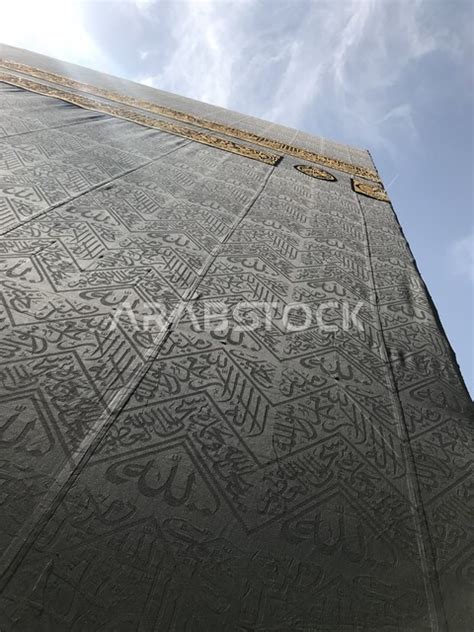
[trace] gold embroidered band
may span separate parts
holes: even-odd
[[[216,137],[194,129],[177,125],[171,122],[155,119],[125,108],[117,107],[76,94],[64,91],[58,88],[39,83],[28,79],[0,72],[0,80],[5,82],[43,95],[61,99],[85,109],[97,111],[149,127],[173,134],[210,146],[233,153],[271,165],[276,165],[281,160],[282,156],[265,152],[248,146],[237,144],[230,140]]]
[[[295,165],[294,168],[304,174],[318,179],[335,182],[337,179],[334,175],[325,170],[308,165]]]
[[[141,109],[176,120],[214,131],[273,150],[279,151],[306,161],[313,162],[347,173],[376,181],[380,181],[378,174],[374,170],[329,157],[298,147],[272,139],[267,138],[247,131],[197,117],[193,115],[130,96],[122,95],[117,92],[100,88],[65,77],[56,73],[49,72],[16,62],[5,60],[0,60],[0,65],[5,67],[40,79],[85,92],[89,94]]]

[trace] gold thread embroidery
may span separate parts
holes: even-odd
[[[151,118],[131,110],[112,106],[77,94],[66,92],[57,88],[5,73],[0,73],[0,80],[5,82],[43,95],[61,99],[85,109],[97,111],[149,127],[160,130],[192,140],[202,144],[214,147],[271,165],[277,165],[283,156],[267,153],[244,145],[240,145],[230,140],[216,137],[194,129],[180,126],[170,122]]]
[[[388,202],[390,201],[388,195],[384,189],[380,186],[376,184],[371,183],[364,181],[359,181],[352,179],[352,187],[355,192],[380,201]]]
[[[334,182],[338,179],[332,174],[325,170],[321,169],[308,165],[294,165],[294,168],[304,174],[315,178]]]
[[[103,89],[54,73],[45,71],[23,64],[6,60],[0,60],[2,66],[48,81],[82,91],[87,93],[141,109],[176,120],[221,133],[274,150],[280,151],[292,156],[311,162],[319,163],[323,165],[349,174],[366,178],[376,181],[380,181],[378,174],[373,170],[332,158],[301,148],[272,139],[260,136],[251,132],[211,121],[147,101],[120,94],[114,91]]]

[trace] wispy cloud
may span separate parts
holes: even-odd
[[[453,56],[462,54],[468,34],[460,28],[457,36],[445,27],[443,19],[426,18],[433,0],[406,2],[381,2],[377,0],[347,0],[334,3],[325,0],[271,3],[248,0],[236,2],[202,0],[195,2],[183,0],[174,4],[174,8],[164,17],[161,3],[145,3],[139,0],[148,20],[164,20],[172,43],[168,50],[161,47],[159,41],[140,54],[142,71],[135,77],[146,84],[299,128],[308,126],[308,122],[317,120],[322,131],[334,126],[342,137],[356,129],[361,140],[388,151],[393,151],[393,135],[415,145],[418,140],[416,111],[406,87],[399,85],[418,61],[437,50]],[[337,112],[327,104],[338,103]]]
[[[382,2],[377,0],[275,0],[270,4],[269,0],[181,0],[174,2],[147,0],[85,1],[19,0],[4,7],[0,31],[0,40],[113,73],[115,61],[118,73],[148,85],[358,145],[367,145],[397,157],[395,146],[419,144],[417,99],[428,99],[435,86],[422,81],[414,84],[410,73],[427,57],[440,53],[456,60],[459,68],[470,68],[466,56],[470,41],[469,20],[464,17],[469,3],[458,0],[455,13],[438,0],[423,0]]]
[[[168,31],[173,43],[171,50],[161,50],[158,43],[155,51],[150,44],[145,57],[142,50],[141,58],[151,60],[146,70],[151,70],[155,65],[155,73],[137,77],[150,85],[225,107],[228,106],[234,79],[234,64],[238,59],[241,47],[237,40],[239,33],[238,25],[241,13],[246,11],[247,2],[241,2],[231,7],[225,2],[213,2],[202,0],[198,2],[177,2],[168,15]],[[159,18],[150,5],[144,4],[149,19]],[[156,9],[160,11],[160,6],[156,4]]]

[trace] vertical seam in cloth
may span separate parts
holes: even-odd
[[[63,486],[67,483],[69,478],[73,476],[75,469],[86,455],[88,434],[72,456],[67,457],[67,463],[56,476],[53,484],[54,488],[49,490],[45,500],[41,502],[33,513],[32,518],[19,532],[30,530],[23,538],[20,534],[6,550],[0,558],[0,591],[6,586],[13,573],[10,573],[4,582],[4,575],[19,556],[24,548],[29,548],[38,532],[38,524],[41,520],[41,517],[46,515],[48,511],[48,506],[41,507],[49,502],[49,508],[53,505],[57,496],[61,493],[62,486],[58,487],[58,483],[60,479],[64,479]],[[192,143],[192,141],[185,141],[178,146],[167,152],[145,163],[140,166],[127,171],[105,182],[103,182],[72,198],[76,199],[92,191],[107,185],[109,183],[147,166]],[[25,222],[21,224],[21,226],[54,209],[70,202],[70,200],[55,205],[37,214]],[[75,466],[74,461],[82,451],[84,453]],[[6,232],[10,232],[20,227],[18,225]],[[113,403],[113,399],[108,407],[107,414]],[[19,549],[15,552],[10,549]],[[102,419],[103,415],[99,418],[99,422]],[[14,546],[19,541],[20,545]],[[35,519],[38,513],[40,516]],[[33,540],[30,538],[33,533]],[[31,522],[33,524],[30,529]],[[2,562],[6,559],[6,563]],[[39,528],[42,528],[42,523]]]
[[[1,571],[0,590],[4,590],[44,526],[52,517],[60,504],[86,465],[106,434],[130,399],[158,356],[163,345],[197,290],[212,264],[235,231],[251,210],[266,186],[276,166],[271,166],[260,188],[248,205],[237,218],[220,244],[213,249],[198,275],[174,311],[173,318],[168,321],[167,326],[145,356],[143,363],[138,367],[130,379],[128,385],[123,387],[112,400],[104,412],[68,461],[55,476],[54,486],[33,513],[32,518],[22,531],[27,532],[17,537],[1,559],[7,559]]]
[[[448,627],[436,564],[434,551],[422,498],[415,460],[403,407],[400,397],[387,345],[380,314],[378,296],[372,259],[368,227],[364,211],[357,194],[353,192],[362,220],[365,236],[369,275],[369,280],[373,295],[374,312],[377,326],[380,331],[384,363],[387,368],[390,390],[400,431],[400,437],[402,445],[402,454],[405,458],[406,480],[414,524],[417,536],[417,544],[421,563],[432,632],[446,632]]]

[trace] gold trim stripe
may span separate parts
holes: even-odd
[[[308,161],[323,165],[349,174],[366,178],[376,181],[380,181],[378,174],[373,170],[332,158],[298,147],[258,135],[248,131],[200,118],[190,114],[133,97],[120,94],[116,92],[96,87],[55,73],[49,72],[20,63],[0,59],[0,65],[13,70],[47,81],[85,92],[92,95],[104,98],[141,109],[176,120],[228,135],[240,140],[246,141]]]
[[[173,123],[148,117],[134,111],[114,106],[43,84],[21,77],[0,72],[0,81],[8,83],[42,95],[57,98],[85,109],[97,111],[149,127],[186,138],[194,141],[271,165],[277,165],[283,156],[267,153],[244,145],[240,145],[230,140],[224,139],[193,129],[176,125]]]

